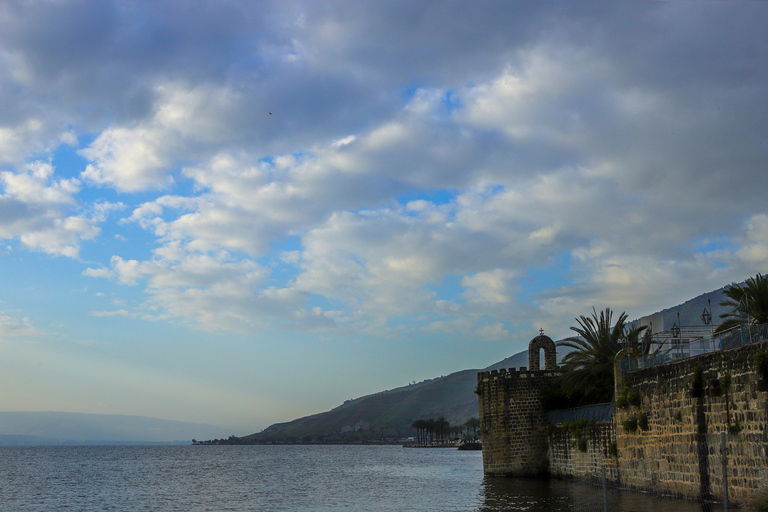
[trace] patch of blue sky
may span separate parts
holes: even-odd
[[[449,90],[443,95],[441,103],[442,113],[448,116],[452,115],[456,110],[460,110],[464,105],[459,95],[453,91]]]
[[[60,144],[50,156],[51,162],[55,169],[56,176],[62,178],[79,178],[80,174],[85,170],[88,164],[88,160],[79,153],[82,148],[86,147],[95,140],[95,136],[90,135],[80,137],[76,146],[72,146],[64,143]],[[40,159],[48,160],[48,156],[40,155]]]
[[[505,186],[500,184],[494,184],[490,185],[486,185],[483,189],[483,195],[488,198],[496,195],[501,193],[505,190]]]
[[[274,240],[271,244],[271,248],[268,255],[263,258],[259,263],[267,264],[277,257],[278,259],[286,253],[299,251],[303,248],[301,236],[295,235],[291,235],[284,238]]]
[[[692,244],[696,251],[701,253],[724,252],[734,252],[738,249],[738,245],[726,235],[722,234],[695,239]]]
[[[106,266],[113,255],[119,255],[124,259],[146,260],[150,258],[153,250],[159,247],[157,237],[152,233],[131,222],[127,223],[120,223],[119,219],[130,214],[130,210],[119,212],[112,212],[107,220],[99,225],[101,232],[95,239],[82,241],[80,245],[80,257],[83,261],[95,263]]]
[[[695,252],[704,256],[718,269],[728,268],[730,264],[728,260],[738,249],[738,244],[725,234],[721,234],[697,238],[692,242]]]
[[[302,247],[300,236],[291,236],[284,239],[273,242],[270,252],[263,257],[255,259],[257,263],[262,266],[269,269],[269,273],[265,279],[263,286],[281,288],[285,287],[298,276],[301,270],[299,264],[298,256]]]
[[[519,280],[520,289],[516,294],[516,298],[521,302],[529,304],[534,304],[541,293],[559,288],[573,285],[575,280],[571,272],[571,253],[562,253],[554,258],[549,264],[538,267],[531,267],[527,269],[527,275]]]
[[[181,171],[188,162],[181,162],[177,169],[171,172],[170,175],[173,180],[172,186],[168,189],[162,192],[165,193],[185,197],[194,197],[204,194],[208,190],[200,188],[194,180],[187,177]],[[148,193],[151,194],[158,195],[156,191]]]
[[[404,101],[407,102],[413,99],[423,88],[421,85],[413,85],[408,87],[403,90],[402,96]]]
[[[454,275],[446,275],[441,283],[432,285],[427,288],[435,294],[435,299],[453,302],[457,304],[463,304],[465,301],[463,295],[464,287],[460,284],[464,276]]]
[[[0,278],[4,284],[0,299],[0,309],[11,309],[20,311],[19,317],[30,317],[34,323],[54,324],[83,316],[83,308],[97,307],[102,300],[97,298],[89,283],[83,281],[81,274],[84,268],[82,262],[69,258],[52,256],[39,252],[20,249],[0,257]]]
[[[339,301],[328,298],[318,294],[311,294],[306,304],[306,309],[311,310],[317,307],[321,308],[324,311],[343,311],[349,309]]]
[[[452,189],[437,189],[433,190],[415,190],[408,193],[397,196],[396,199],[400,205],[404,206],[413,201],[421,200],[429,202],[436,205],[442,205],[451,203],[456,199],[457,191]]]

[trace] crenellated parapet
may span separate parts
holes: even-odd
[[[518,369],[513,368],[507,369],[502,368],[502,369],[478,372],[478,384],[481,380],[488,379],[513,379],[517,378],[524,379],[535,379],[541,377],[551,377],[559,375],[561,373],[556,370],[528,370],[527,367],[521,367]]]

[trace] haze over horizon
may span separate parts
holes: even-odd
[[[0,350],[0,411],[57,411],[138,415],[232,427],[242,434],[337,406],[346,399],[469,368],[483,368],[523,349],[540,328],[555,339],[568,336],[575,317],[606,306],[636,319],[768,269],[768,2],[722,2],[196,1],[6,1],[0,1]]]

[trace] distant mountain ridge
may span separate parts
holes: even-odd
[[[310,440],[304,438],[312,438],[311,442],[334,441],[343,442],[345,437],[336,437],[344,426],[352,427],[359,421],[370,423],[377,431],[369,437],[397,437],[409,434],[413,420],[444,417],[453,425],[462,424],[468,419],[479,414],[477,398],[474,392],[476,386],[477,372],[502,368],[517,368],[528,365],[528,350],[513,355],[486,368],[464,370],[416,384],[401,387],[350,400],[329,411],[270,426],[262,432],[240,438],[243,443],[257,442]]]
[[[56,412],[0,412],[0,445],[52,445],[93,444],[128,444],[190,442],[194,438],[202,439],[226,437],[232,433],[220,427],[203,424],[138,416]]]
[[[452,425],[464,423],[468,419],[479,414],[477,398],[474,393],[477,371],[528,366],[528,351],[524,350],[485,368],[464,370],[416,384],[385,391],[351,400],[329,411],[270,426],[261,432],[239,438],[243,443],[287,441],[321,442],[331,440],[343,443],[345,437],[340,434],[342,427],[352,427],[361,420],[368,423],[377,430],[370,434],[369,438],[394,437],[410,434],[412,422],[417,419],[445,417]],[[664,327],[668,329],[679,319],[683,326],[702,325],[701,313],[711,302],[712,314],[715,321],[725,309],[718,305],[723,299],[723,288],[700,295],[681,304],[658,312],[664,320]],[[558,348],[558,360],[566,353],[562,348]]]

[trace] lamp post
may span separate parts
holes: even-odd
[[[712,300],[708,299],[708,308],[704,308],[704,309],[701,315],[701,319],[705,325],[709,325],[711,328],[711,336],[713,352],[715,348],[714,343],[714,326],[712,320],[712,316],[711,301]]]
[[[673,339],[677,339],[678,351],[679,359],[682,359],[682,349],[680,335],[681,337],[680,320],[679,313],[678,311],[677,316],[678,321],[670,328],[670,332],[673,338]]]

